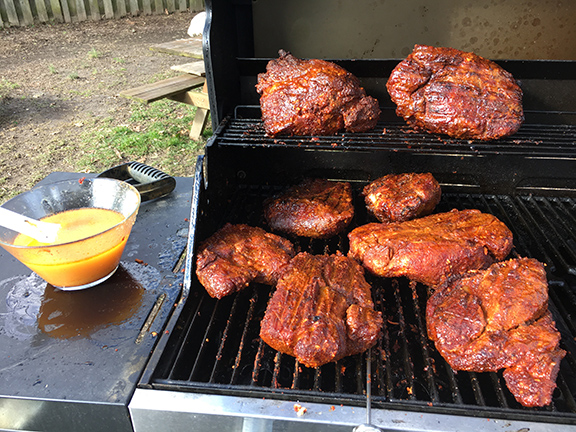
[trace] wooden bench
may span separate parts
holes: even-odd
[[[204,62],[199,60],[192,63],[172,67],[172,69],[181,71],[186,73],[175,77],[144,85],[120,92],[120,96],[148,104],[158,100],[166,98],[183,103],[196,106],[197,110],[189,135],[191,139],[198,140],[206,126],[208,115],[210,109],[204,70]],[[198,87],[202,90],[197,91]]]
[[[180,39],[173,41],[157,44],[150,47],[150,50],[157,52],[199,59],[203,59],[202,37],[190,37],[192,38]]]

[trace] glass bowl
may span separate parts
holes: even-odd
[[[136,217],[140,203],[140,194],[133,186],[120,180],[105,178],[85,178],[74,180],[68,180],[40,186],[23,193],[4,203],[2,207],[35,219],[61,223],[59,234],[55,242],[51,244],[44,244],[6,228],[0,227],[0,245],[20,261],[51,285],[64,290],[75,290],[87,288],[98,284],[109,278],[116,270]]]

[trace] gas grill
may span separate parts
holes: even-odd
[[[400,59],[329,58],[359,77],[368,94],[380,100],[383,113],[377,126],[367,133],[341,133],[331,136],[269,138],[263,131],[255,84],[270,57],[257,57],[264,50],[256,32],[263,2],[242,1],[224,2],[206,1],[208,18],[204,36],[204,50],[214,133],[196,167],[183,294],[146,367],[128,407],[135,431],[171,430],[314,431],[348,431],[365,420],[367,359],[371,366],[372,422],[384,430],[449,431],[463,430],[514,431],[576,430],[576,150],[576,102],[570,90],[576,87],[576,62],[561,60],[497,60],[522,83],[526,121],[517,134],[501,140],[485,142],[453,139],[443,136],[417,132],[398,119],[384,87],[387,76]],[[210,298],[195,276],[196,245],[227,223],[242,223],[266,228],[261,208],[265,199],[308,177],[351,182],[354,191],[356,215],[347,232],[326,240],[295,239],[296,249],[316,254],[347,253],[349,230],[371,221],[359,192],[367,183],[383,175],[403,172],[431,172],[442,185],[442,199],[435,212],[473,208],[495,215],[513,231],[514,246],[511,256],[533,257],[545,263],[549,284],[550,308],[562,337],[561,347],[566,350],[550,407],[526,408],[517,403],[505,385],[501,372],[486,373],[454,372],[442,358],[426,335],[425,314],[428,288],[403,278],[384,279],[367,274],[376,307],[384,317],[383,336],[370,351],[313,369],[299,364],[293,357],[276,352],[259,338],[260,324],[273,288],[253,283],[247,289],[220,300]]]

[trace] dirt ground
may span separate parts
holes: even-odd
[[[69,155],[90,150],[79,145],[79,135],[88,127],[94,127],[102,119],[113,117],[116,124],[121,125],[130,114],[130,105],[135,103],[117,95],[120,91],[175,74],[169,66],[186,63],[189,59],[151,51],[149,47],[154,44],[187,37],[187,30],[194,13],[185,12],[159,16],[145,16],[106,21],[69,24],[41,25],[29,28],[16,28],[0,29],[0,204],[8,196],[28,189],[36,182],[52,171],[73,171]]]

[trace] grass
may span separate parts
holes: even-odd
[[[0,98],[4,97],[9,94],[10,91],[14,89],[19,88],[19,84],[9,81],[5,79],[0,79]]]
[[[102,53],[93,48],[88,52],[88,56],[91,60],[92,59],[100,58],[102,55]]]
[[[196,108],[167,100],[163,100],[147,105],[134,103],[131,116],[126,124],[118,126],[111,126],[112,119],[87,133],[82,136],[82,146],[87,149],[77,162],[78,170],[102,171],[127,160],[139,160],[154,166],[174,176],[190,176],[196,159],[196,155],[203,149],[206,139],[211,135],[211,131],[208,127],[202,140],[194,141],[189,138],[189,130],[195,114]]]
[[[159,169],[172,176],[179,177],[193,176],[197,156],[202,153],[207,140],[212,133],[209,121],[202,137],[196,141],[189,138],[189,133],[196,111],[195,107],[166,99],[147,105],[136,102],[130,103],[128,111],[124,110],[121,115],[114,111],[110,111],[103,117],[101,112],[80,114],[81,120],[74,120],[65,128],[44,143],[41,153],[14,148],[9,141],[0,145],[0,162],[7,158],[9,153],[13,153],[27,160],[27,164],[37,169],[23,177],[14,185],[14,172],[0,172],[0,203],[31,187],[48,173],[57,170],[76,172],[98,173],[117,165],[131,161],[138,161]],[[14,96],[15,89],[20,87],[17,83],[0,77],[0,101],[5,97]],[[90,97],[92,92],[79,87],[59,95],[64,102],[79,96]],[[82,82],[77,72],[60,72],[48,65],[49,73],[61,73],[61,79]],[[115,85],[122,80],[121,75],[108,74],[101,84],[105,86]],[[43,108],[52,109],[53,100],[32,99],[27,103],[46,104]],[[43,131],[46,125],[38,125],[39,131]],[[16,120],[10,120],[10,127],[15,126]],[[59,104],[55,104],[56,112]]]

